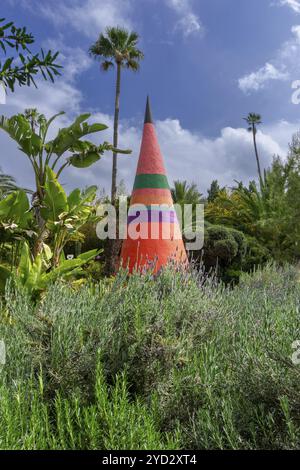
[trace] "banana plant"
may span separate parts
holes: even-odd
[[[11,117],[0,116],[0,129],[4,130],[18,145],[20,150],[26,155],[33,169],[35,175],[36,189],[34,202],[36,206],[39,206],[44,196],[44,188],[46,177],[46,168],[50,167],[59,177],[64,169],[69,166],[73,166],[77,168],[85,168],[90,166],[99,160],[105,151],[110,151],[128,154],[132,151],[126,150],[115,149],[109,142],[104,142],[99,145],[87,140],[81,140],[83,137],[103,131],[108,128],[105,124],[99,123],[94,123],[90,124],[86,121],[92,116],[88,113],[79,115],[72,124],[59,130],[57,135],[53,140],[48,140],[48,133],[51,126],[56,119],[64,114],[64,112],[57,113],[48,120],[43,114],[39,114],[36,110],[26,110],[25,114],[18,114]]]
[[[32,259],[29,246],[27,242],[24,242],[22,247],[20,259],[17,268],[11,271],[4,266],[0,265],[0,293],[3,294],[5,289],[5,284],[9,278],[14,277],[21,286],[25,288],[28,293],[33,299],[35,298],[52,283],[61,277],[68,279],[82,273],[82,266],[86,264],[101,252],[101,250],[92,250],[80,255],[75,259],[69,260],[65,260],[62,256],[59,266],[53,269],[49,270],[48,261],[43,254],[39,254],[33,261]],[[50,251],[50,258],[51,256],[51,249]]]
[[[65,274],[70,268],[74,269],[82,265],[82,260],[86,261],[86,256],[82,255],[74,260],[65,260],[63,250],[67,242],[77,240],[84,237],[79,230],[89,221],[96,220],[95,209],[93,205],[96,196],[97,186],[92,186],[84,190],[74,189],[68,196],[58,181],[57,176],[48,165],[45,170],[45,183],[43,189],[43,198],[41,202],[41,215],[44,221],[42,229],[38,226],[25,191],[21,189],[10,194],[0,201],[0,247],[9,247],[10,253],[11,266],[5,265],[0,266],[0,283],[3,289],[6,281],[16,264],[23,277],[25,276],[24,271],[26,264],[31,275],[26,282],[30,283],[35,276],[39,276],[39,282],[46,281],[57,275],[53,273]],[[21,246],[23,251],[20,258]],[[45,274],[42,269],[47,270]]]
[[[46,178],[44,188],[44,198],[42,202],[41,214],[45,222],[46,231],[50,234],[51,244],[53,250],[52,265],[57,267],[65,244],[69,241],[78,239],[80,236],[80,229],[87,221],[91,221],[96,218],[94,207],[92,204],[96,196],[97,186],[91,186],[84,190],[74,189],[68,196],[58,181],[57,176],[51,168],[46,167]],[[37,249],[37,253],[41,251]]]
[[[25,191],[21,189],[10,194],[4,199],[0,201],[0,244],[10,243],[12,252],[16,255],[12,256],[13,262],[18,253],[15,248],[20,244],[18,242],[26,240],[32,248],[32,258],[34,259],[43,252],[47,257],[48,246],[51,246],[52,253],[51,258],[53,267],[58,266],[66,242],[79,240],[83,238],[80,230],[87,222],[96,220],[95,208],[93,202],[96,196],[97,186],[92,186],[83,190],[75,189],[68,195],[60,184],[55,173],[50,167],[46,167],[46,177],[43,189],[43,199],[41,203],[41,215],[44,221],[42,229],[37,223]]]
[[[15,179],[11,176],[3,173],[1,167],[0,168],[0,200],[8,194],[18,189]]]
[[[25,190],[17,190],[7,195],[4,199],[0,200],[0,221],[9,223],[11,221],[16,225],[22,228],[28,227],[28,221],[32,218],[32,214],[30,212],[30,207],[28,199]]]
[[[26,194],[24,190],[17,190],[7,195],[4,199],[0,200],[0,243],[1,259],[3,253],[9,253],[9,260],[12,266],[18,257],[20,242],[26,240],[32,243],[37,234],[35,230],[35,221],[32,213],[30,210],[30,205]]]

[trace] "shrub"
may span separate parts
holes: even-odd
[[[205,227],[204,248],[199,252],[194,252],[190,255],[196,263],[196,265],[203,263],[207,271],[214,270],[223,281],[228,282],[239,279],[246,252],[247,244],[244,234],[234,229],[219,225],[212,225],[207,223]]]
[[[299,312],[300,292],[299,273],[296,268],[268,265],[250,275],[242,274],[239,286],[229,289],[202,273],[177,273],[167,270],[154,279],[150,274],[129,276],[123,271],[113,280],[102,280],[97,284],[74,290],[64,283],[55,283],[35,306],[27,296],[8,285],[0,326],[0,337],[4,339],[7,347],[7,364],[0,374],[0,419],[4,423],[0,430],[0,448],[36,448],[163,449],[172,448],[209,449],[283,449],[300,448],[300,400],[299,367],[291,363],[292,343],[299,338],[300,325]]]

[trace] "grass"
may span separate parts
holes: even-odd
[[[290,266],[279,268],[271,265],[250,275],[244,275],[239,285],[231,290],[202,275],[174,273],[168,269],[155,280],[149,275],[128,277],[121,272],[113,282],[104,280],[97,285],[74,289],[63,283],[54,284],[36,306],[23,293],[9,284],[2,307],[0,334],[7,346],[7,363],[0,373],[0,449],[289,449],[300,448],[300,367],[292,363],[292,343],[300,337],[300,283],[297,268]]]

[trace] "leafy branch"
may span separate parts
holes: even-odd
[[[52,51],[44,52],[43,48],[39,53],[33,54],[29,47],[35,40],[32,34],[27,32],[26,27],[19,28],[15,26],[14,22],[5,23],[5,18],[0,18],[0,47],[6,56],[9,48],[13,49],[18,53],[17,57],[10,56],[5,60],[0,62],[0,79],[13,93],[16,83],[20,86],[25,86],[36,85],[34,78],[40,72],[44,79],[54,82],[54,77],[60,75],[59,69],[63,67],[56,62],[59,52],[52,53]]]

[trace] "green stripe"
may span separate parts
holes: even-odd
[[[169,189],[168,181],[166,176],[161,174],[140,174],[136,176],[134,184],[134,189],[154,188],[161,189]]]

